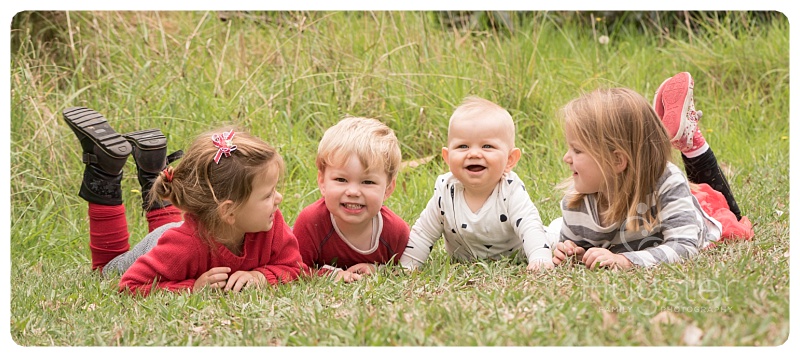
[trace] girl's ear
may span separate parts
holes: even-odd
[[[521,150],[518,148],[513,148],[509,153],[508,157],[508,161],[505,170],[506,173],[510,172],[516,165],[520,159],[521,155]]]
[[[235,222],[234,208],[233,210],[234,202],[231,200],[226,200],[219,205],[218,210],[219,215],[221,220],[229,225],[233,225]]]
[[[615,150],[613,153],[615,157],[614,172],[618,174],[619,173],[623,172],[627,167],[628,161],[627,156],[623,154],[623,152],[619,150]]]

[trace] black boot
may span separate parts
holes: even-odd
[[[132,144],[133,150],[133,155],[137,168],[137,177],[141,187],[142,200],[143,200],[142,206],[145,211],[162,208],[171,205],[170,201],[158,199],[151,203],[149,195],[153,184],[158,175],[166,168],[168,164],[182,157],[183,152],[180,150],[168,156],[166,154],[166,139],[162,132],[158,129],[148,129],[129,133],[122,135]]]
[[[74,107],[63,110],[63,117],[80,142],[83,150],[82,160],[86,165],[79,195],[88,202],[106,205],[122,205],[121,183],[122,175],[122,170],[132,150],[131,145],[109,125],[105,117],[91,109],[83,107]]]

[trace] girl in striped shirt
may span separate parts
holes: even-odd
[[[591,269],[599,267],[626,268],[676,262],[696,255],[698,251],[723,238],[750,238],[754,235],[749,220],[741,215],[726,179],[722,173],[712,152],[697,128],[697,121],[703,113],[695,111],[693,100],[693,81],[688,73],[682,72],[664,81],[657,92],[652,106],[638,93],[626,88],[599,89],[569,102],[562,110],[564,127],[568,149],[563,159],[573,173],[560,187],[566,192],[561,204],[562,217],[552,222],[547,232],[559,232],[560,237],[554,251],[553,263],[559,265],[570,257]],[[671,146],[681,150],[688,177],[700,185],[691,184],[677,166],[671,162]]]

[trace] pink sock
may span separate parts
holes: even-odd
[[[146,213],[146,218],[148,222],[148,227],[150,232],[159,227],[167,223],[178,222],[183,220],[182,214],[180,210],[175,207],[171,205],[162,208],[151,210]]]
[[[90,235],[90,247],[93,270],[101,268],[114,258],[123,253],[129,251],[129,235],[125,213],[125,209],[123,205],[119,205],[111,206],[89,203],[88,208]]]

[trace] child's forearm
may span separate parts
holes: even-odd
[[[532,227],[525,232],[521,232],[520,237],[523,243],[523,248],[529,263],[539,260],[548,260],[552,259],[552,251],[556,242],[550,242],[547,238],[547,234],[543,228],[537,229]]]
[[[126,283],[121,282],[119,285],[119,292],[127,292],[133,295],[147,296],[151,293],[153,289],[161,289],[174,292],[185,291],[193,291],[195,279],[191,279],[178,282],[159,282],[156,284],[150,283],[140,284],[128,282]]]
[[[518,186],[517,190],[514,194],[510,196],[507,203],[509,212],[513,212],[511,220],[515,226],[515,233],[519,236],[522,241],[523,248],[529,263],[546,260],[549,261],[552,259],[552,252],[555,242],[550,242],[539,214],[538,210],[531,200],[526,191],[522,190],[522,186]]]
[[[405,254],[401,257],[400,261],[400,265],[404,268],[409,269],[414,269],[418,268],[422,265],[424,260],[419,260],[416,258],[411,257],[410,255]]]
[[[633,265],[646,267],[664,263],[673,263],[678,262],[696,255],[699,251],[697,247],[692,243],[690,238],[675,240],[667,240],[662,244],[644,249],[639,251],[624,252],[620,254],[627,258]]]
[[[403,267],[410,268],[415,268],[421,266],[427,259],[435,243],[442,235],[441,225],[437,218],[432,214],[430,209],[426,208],[412,227],[407,245],[400,259],[400,263]]]
[[[650,266],[665,263],[675,263],[691,257],[698,254],[702,233],[703,219],[687,186],[677,181],[671,185],[663,185],[659,192],[660,204],[662,208],[658,214],[658,227],[663,237],[651,236],[643,238],[636,246],[649,246],[645,249],[621,253],[636,266]]]
[[[553,254],[551,248],[541,248],[535,250],[527,256],[528,263],[538,262],[545,261],[552,261]]]
[[[263,275],[266,282],[272,285],[288,282],[297,279],[301,272],[301,268],[299,264],[295,263],[288,263],[286,264],[272,264],[257,268],[255,270]]]

